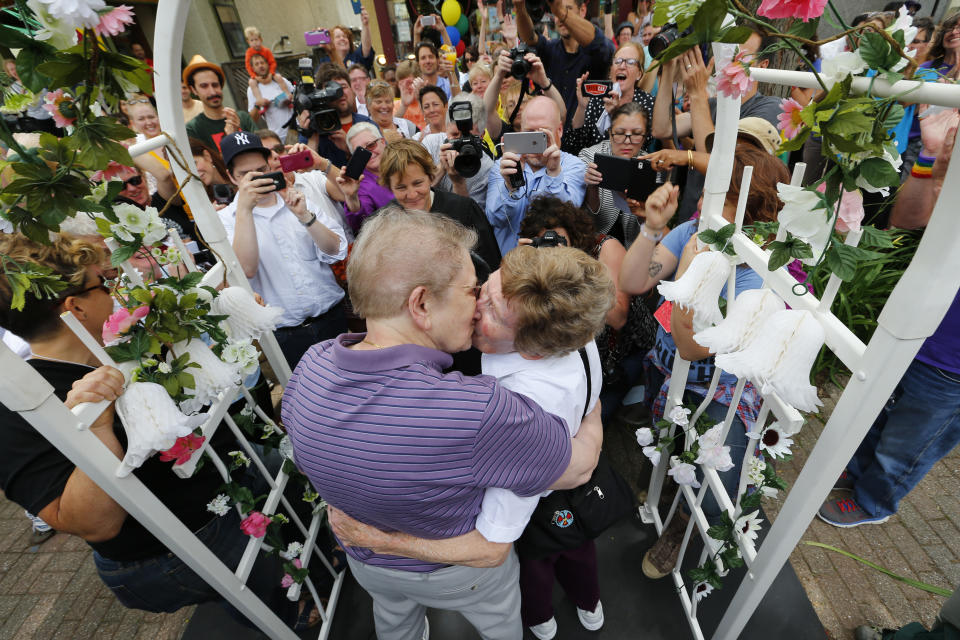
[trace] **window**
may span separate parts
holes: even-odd
[[[212,0],[213,9],[219,22],[232,58],[244,58],[247,47],[240,18],[233,0]]]

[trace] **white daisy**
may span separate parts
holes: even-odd
[[[748,514],[744,515],[737,519],[734,527],[735,531],[739,533],[745,542],[752,548],[754,548],[754,544],[757,539],[759,530],[761,529],[762,521],[759,517],[759,509]]]
[[[778,423],[775,422],[765,429],[759,436],[761,450],[765,451],[775,458],[779,457],[783,457],[791,453],[792,439],[785,434],[779,427]]]
[[[703,582],[702,583],[698,583],[693,587],[693,591],[694,599],[698,602],[710,595],[714,588],[707,583]]]

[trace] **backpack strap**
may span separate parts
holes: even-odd
[[[583,363],[586,374],[587,388],[585,405],[582,418],[584,418],[587,414],[589,406],[589,402],[592,394],[592,386],[590,365],[587,353],[585,347],[581,347],[578,351]]]

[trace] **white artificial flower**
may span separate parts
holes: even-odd
[[[910,45],[915,38],[918,32],[918,28],[913,25],[913,18],[909,13],[905,5],[900,7],[897,18],[893,24],[885,30],[892,35],[899,30],[903,30],[905,45]]]
[[[168,374],[172,372],[172,368],[171,365],[165,362],[160,362],[157,366],[158,371],[164,374]]]
[[[278,445],[278,449],[281,454],[286,458],[292,461],[294,460],[294,452],[292,443],[289,436],[285,435],[280,441]]]
[[[168,247],[164,253],[164,256],[168,263],[169,264],[174,264],[179,262],[183,259],[179,251],[176,247]],[[208,296],[209,296],[209,292],[206,292]],[[202,292],[206,290],[201,289]]]
[[[763,497],[772,498],[776,497],[779,491],[776,487],[770,486],[764,486],[761,490]]]
[[[111,224],[110,229],[111,234],[117,238],[124,241],[129,242],[134,240],[134,236],[126,229],[120,224]]]
[[[150,223],[150,217],[148,211],[145,211],[134,205],[125,203],[114,204],[114,212],[118,218],[120,226],[132,234],[142,234],[147,230]]]
[[[265,439],[275,434],[281,435],[284,433],[279,428],[272,424],[268,422],[263,424],[261,439]]]
[[[103,110],[101,104],[97,101],[92,101],[89,108],[91,113],[94,117],[103,117]]]
[[[289,544],[285,551],[280,552],[280,556],[287,560],[292,560],[299,557],[303,550],[303,544],[297,541],[289,543]]]
[[[218,494],[215,498],[208,503],[206,509],[218,516],[224,516],[230,511],[229,497],[223,494]]]
[[[642,447],[652,444],[654,440],[653,434],[650,428],[644,427],[636,430],[636,436],[638,444]]]
[[[748,478],[753,485],[758,486],[763,484],[765,478],[763,473],[766,468],[766,463],[758,458],[755,457],[751,459],[750,466],[748,473]]]
[[[661,457],[661,452],[654,446],[645,446],[642,450],[643,454],[649,459],[654,466],[656,466],[659,464]]]
[[[256,347],[252,345],[251,339],[239,340],[235,340],[229,339],[222,352],[221,358],[224,362],[237,365],[238,369],[246,376],[254,372],[259,362],[259,353]]]
[[[231,458],[234,464],[238,466],[242,466],[247,467],[251,464],[251,460],[241,451],[230,451],[228,454]]]
[[[822,65],[820,75],[827,87],[831,88],[835,83],[843,81],[846,77],[852,74],[855,75],[860,73],[867,69],[867,65],[857,51],[847,51],[831,57],[825,57],[822,61]]]
[[[748,514],[744,515],[738,518],[734,526],[735,530],[739,532],[746,543],[753,548],[763,521],[758,516],[760,510],[756,510]]]
[[[200,302],[208,304],[212,302],[213,298],[213,294],[209,293],[211,292],[205,288],[201,287],[194,287],[189,289],[187,293],[192,293],[196,294]]]
[[[679,463],[673,465],[671,469],[667,472],[674,480],[678,485],[688,485],[698,489],[700,485],[696,478],[696,467],[688,463]]]
[[[43,41],[57,49],[68,49],[78,42],[77,30],[70,21],[62,20],[52,15],[47,4],[41,0],[27,0],[27,6],[33,11],[36,18],[42,27],[33,35],[38,40]]]
[[[705,0],[661,0],[662,4],[666,5],[665,10],[667,23],[672,23],[685,22],[693,18]]]
[[[248,404],[247,406],[246,406],[240,411],[240,415],[247,416],[251,416],[254,412],[254,410]]]
[[[158,219],[150,221],[143,235],[143,244],[149,246],[154,245],[165,239],[168,233],[166,226]]]
[[[719,472],[725,472],[734,467],[734,465],[731,459],[729,447],[723,445],[721,438],[722,432],[722,424],[717,424],[698,438],[699,448],[698,456],[695,462],[713,468]]]
[[[160,247],[153,247],[150,252],[151,256],[159,262],[165,259],[163,251]]]
[[[712,427],[698,437],[698,443],[701,448],[706,448],[722,446],[723,442],[722,436],[723,424],[721,423]]]
[[[856,180],[856,185],[861,188],[870,193],[880,193],[884,198],[889,197],[890,191],[890,185],[885,185],[877,186],[871,185],[861,173]],[[883,159],[890,163],[894,170],[899,171],[903,162],[901,157],[895,148],[892,154],[889,148],[885,146],[884,149]]]
[[[699,602],[701,600],[710,595],[714,588],[707,583],[699,583],[694,586],[693,590],[695,601]]]
[[[689,417],[691,410],[678,405],[671,410],[668,419],[679,426],[683,427],[689,424]]]
[[[761,450],[765,451],[775,458],[779,457],[783,457],[791,453],[792,439],[785,434],[780,428],[778,423],[775,422],[758,434],[754,433],[748,433],[748,437],[755,439],[759,439],[759,443]]]
[[[832,227],[824,202],[816,192],[797,186],[781,183],[777,183],[778,195],[784,205],[777,217],[781,229],[810,244],[813,251],[813,258],[803,261],[815,263],[823,251],[832,234]]]
[[[105,0],[37,0],[43,5],[46,12],[56,20],[60,20],[75,29],[92,28],[98,25],[101,19],[98,11],[106,8]]]

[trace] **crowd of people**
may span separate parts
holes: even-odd
[[[460,611],[485,638],[519,639],[525,627],[541,640],[558,633],[550,596],[554,576],[567,592],[585,629],[598,630],[605,623],[594,542],[547,554],[514,551],[541,494],[583,486],[597,464],[604,433],[630,389],[643,386],[653,422],[661,417],[676,355],[692,362],[684,394],[696,403],[712,392],[707,414],[722,420],[735,396],[736,379],[726,373],[710,390],[714,354],[694,341],[692,313],[678,306],[655,320],[655,285],[681,276],[697,253],[696,226],[717,113],[707,46],[658,66],[651,55],[653,0],[643,0],[615,30],[610,13],[591,22],[585,0],[549,1],[557,38],[538,30],[523,0],[515,0],[513,14],[498,7],[502,39],[468,46],[456,64],[448,58],[449,35],[416,19],[412,57],[375,75],[368,14],[363,10],[359,45],[347,27],[336,27],[315,63],[313,95],[295,78],[284,77],[256,27],[246,28],[247,109],[226,106],[223,68],[196,55],[182,71],[182,106],[195,167],[250,285],[265,303],[282,309],[275,334],[293,373],[283,395],[282,422],[293,443],[296,462],[330,506],[330,522],[356,579],[371,595],[380,640],[427,638],[426,607]],[[173,571],[158,542],[19,417],[3,408],[4,421],[16,426],[16,442],[0,459],[0,484],[6,496],[55,529],[81,536],[95,548],[99,572],[125,605],[159,612],[218,597],[211,588],[169,587],[155,574]],[[928,340],[836,487],[851,493],[825,501],[820,518],[841,527],[884,522],[933,464],[960,442],[955,416],[960,398],[960,307],[956,300],[937,332]],[[117,399],[123,383],[56,320],[68,309],[96,336],[112,310],[102,246],[89,228],[73,228],[46,248],[15,232],[0,235],[0,252],[44,265],[70,282],[55,301],[28,297],[24,311],[12,311],[10,288],[0,279],[0,323],[8,339],[25,339],[30,363],[49,379],[67,403]],[[792,156],[778,155],[781,98],[762,94],[755,84],[743,95],[732,179],[722,215],[733,221],[744,168],[754,167],[745,223],[777,220],[777,183],[788,183],[792,162],[808,161],[806,184],[823,175],[817,139]],[[960,117],[954,109],[930,116],[910,104],[895,136],[903,156],[903,186],[873,218],[880,226],[924,227],[938,195]],[[164,222],[186,239],[203,242],[163,151],[155,151],[118,170],[124,203],[164,210]],[[176,482],[168,471],[145,466],[139,474],[207,543],[232,559],[245,537],[204,510],[213,482],[209,473]],[[916,19],[920,79],[955,81],[960,70],[960,13],[938,24]],[[762,397],[748,382],[726,440],[735,468],[719,475],[733,501]],[[687,516],[680,511],[644,558],[643,573],[654,580],[674,570]],[[255,587],[293,626],[317,622],[312,607],[284,604],[274,564],[258,564]],[[152,97],[134,93],[121,114],[141,141],[161,134]],[[90,429],[121,457],[124,433],[111,408]],[[738,47],[757,68],[773,64],[768,38],[756,30]],[[31,108],[18,119],[23,131],[58,133],[47,110]],[[626,160],[644,160],[656,176],[643,190],[639,174],[616,175]],[[736,292],[762,287],[762,275],[741,264],[736,271]],[[860,17],[855,22],[888,27],[901,3]],[[803,105],[822,96],[796,87],[790,94]],[[721,511],[712,496],[702,504],[708,518],[719,519]]]

